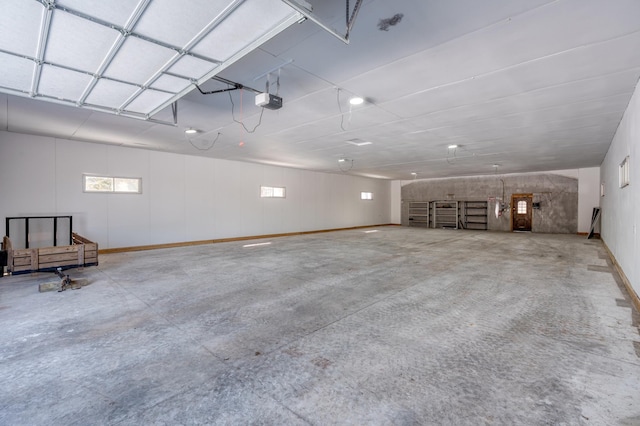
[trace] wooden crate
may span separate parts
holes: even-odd
[[[48,247],[29,249],[19,249],[13,250],[10,239],[5,236],[3,240],[4,246],[8,253],[7,266],[8,273],[17,274],[21,274],[42,271],[52,271],[60,267],[66,269],[70,267],[81,267],[98,265],[98,244],[91,241],[73,232],[72,237],[73,244],[69,246],[64,246]]]

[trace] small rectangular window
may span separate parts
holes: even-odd
[[[140,194],[142,191],[142,178],[127,178],[90,175],[83,175],[83,191],[86,192],[111,193],[135,193]]]
[[[619,170],[619,178],[620,188],[626,187],[626,186],[630,184],[630,179],[629,160],[629,156],[627,156],[622,162],[620,165]]]
[[[260,193],[262,198],[285,198],[286,193],[286,189],[283,187],[279,187],[261,186],[261,191]]]
[[[371,192],[361,192],[361,200],[372,200],[373,198],[373,193]]]

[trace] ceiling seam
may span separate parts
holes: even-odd
[[[533,63],[556,56],[559,56],[575,50],[593,46],[626,37],[630,35],[640,33],[640,29],[621,36],[611,38],[606,40],[588,44],[557,52],[518,63],[465,78],[452,82],[442,84],[407,94],[393,99],[394,102],[408,97],[427,93],[431,91],[453,86],[470,81],[499,73]],[[359,78],[372,71],[358,75]],[[385,101],[380,104],[385,104],[393,101]],[[345,81],[348,82],[354,79],[355,77]],[[582,79],[574,81],[583,81],[588,79]],[[547,86],[550,87],[557,87],[558,85]],[[399,62],[397,60],[391,63]],[[632,69],[636,69],[639,67],[631,68]],[[615,73],[605,74],[610,75]],[[592,77],[587,78],[591,79]]]
[[[424,118],[434,114],[469,107],[485,105],[495,101],[504,100],[514,96],[507,96],[493,99],[487,102],[476,103],[461,105],[428,113],[423,115],[419,115],[411,117],[405,117],[395,121],[379,124],[366,126],[370,129],[373,129],[401,123],[405,121],[410,121],[419,118]],[[507,116],[514,116],[519,114],[539,112],[563,106],[574,105],[591,102],[601,99],[605,99],[611,97],[620,96],[629,93],[626,91],[602,98],[596,98],[588,100],[569,103],[538,109],[529,110],[524,112],[511,114]],[[298,129],[308,125],[316,124],[339,117],[340,113],[320,119],[306,122],[296,126],[290,127],[285,130],[269,133],[265,133],[265,136],[276,136],[283,132]],[[338,131],[327,135],[330,137],[349,132]],[[535,89],[532,91],[522,92],[515,96],[519,96],[525,94],[534,92],[538,90],[545,90],[544,89]],[[473,120],[468,122],[481,122],[489,120],[487,119]],[[308,139],[309,141],[321,138],[315,138],[313,139]],[[546,88],[557,87],[555,86],[549,86]],[[353,131],[359,129],[350,129]]]
[[[471,106],[476,106],[485,104],[496,101],[524,95],[540,91],[570,85],[579,82],[587,82],[591,80],[595,80],[607,76],[612,76],[617,74],[621,74],[636,70],[640,70],[640,67],[634,67],[626,70],[614,72],[592,77],[556,84],[521,92],[514,94],[491,99],[490,101],[478,103],[472,103],[440,110],[437,112],[448,111],[459,108]],[[397,98],[392,101],[386,101],[382,104],[387,104],[413,95],[408,95]],[[412,119],[416,117],[423,117],[421,116],[412,116],[405,119]],[[434,111],[425,115],[429,115],[435,113]],[[421,94],[423,92],[417,92],[417,94]]]
[[[637,91],[640,86],[640,77],[637,81],[631,96],[630,96],[629,100],[626,105],[625,109],[625,113],[626,112],[630,104],[633,97],[633,93]],[[624,118],[625,114],[623,113],[620,118],[616,127],[616,129],[612,137],[612,139],[609,145],[612,143],[618,130],[621,123]],[[604,157],[603,160],[604,162]]]

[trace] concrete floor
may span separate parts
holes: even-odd
[[[101,256],[100,266],[71,272],[72,278],[88,278],[92,284],[77,291],[38,293],[38,284],[55,278],[53,273],[0,278],[0,425],[178,424],[294,424],[589,425],[640,425],[640,366],[637,318],[615,278],[600,241],[577,236],[419,229],[402,227],[384,227],[271,239],[271,245],[243,246],[268,241],[259,240]]]

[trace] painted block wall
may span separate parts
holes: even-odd
[[[429,179],[413,181],[402,186],[402,225],[409,225],[408,210],[410,201],[456,200],[465,201],[482,201],[489,200],[488,230],[511,231],[510,209],[506,210],[500,218],[495,216],[495,207],[497,202],[510,203],[512,194],[533,193],[533,203],[540,202],[541,208],[533,210],[532,231],[546,233],[578,233],[578,171],[566,171],[559,173],[537,173],[515,174],[437,179]]]
[[[75,232],[99,243],[101,248],[112,248],[329,229],[390,223],[390,181],[351,176],[346,174],[332,174],[145,150],[0,131],[0,217],[42,215],[73,215]],[[82,192],[82,177],[84,173],[112,176],[142,177],[143,194],[90,194]],[[286,187],[286,199],[266,199],[259,196],[261,185]],[[374,193],[372,201],[359,199],[362,191]]]
[[[601,227],[602,238],[613,254],[637,294],[640,294],[640,229],[640,176],[638,172],[640,168],[640,96],[640,91],[637,86],[635,92],[620,123],[610,147],[601,166],[601,179],[604,184],[604,195],[601,199],[602,214]],[[630,163],[630,185],[623,188],[619,188],[619,167],[621,163],[628,155]]]

